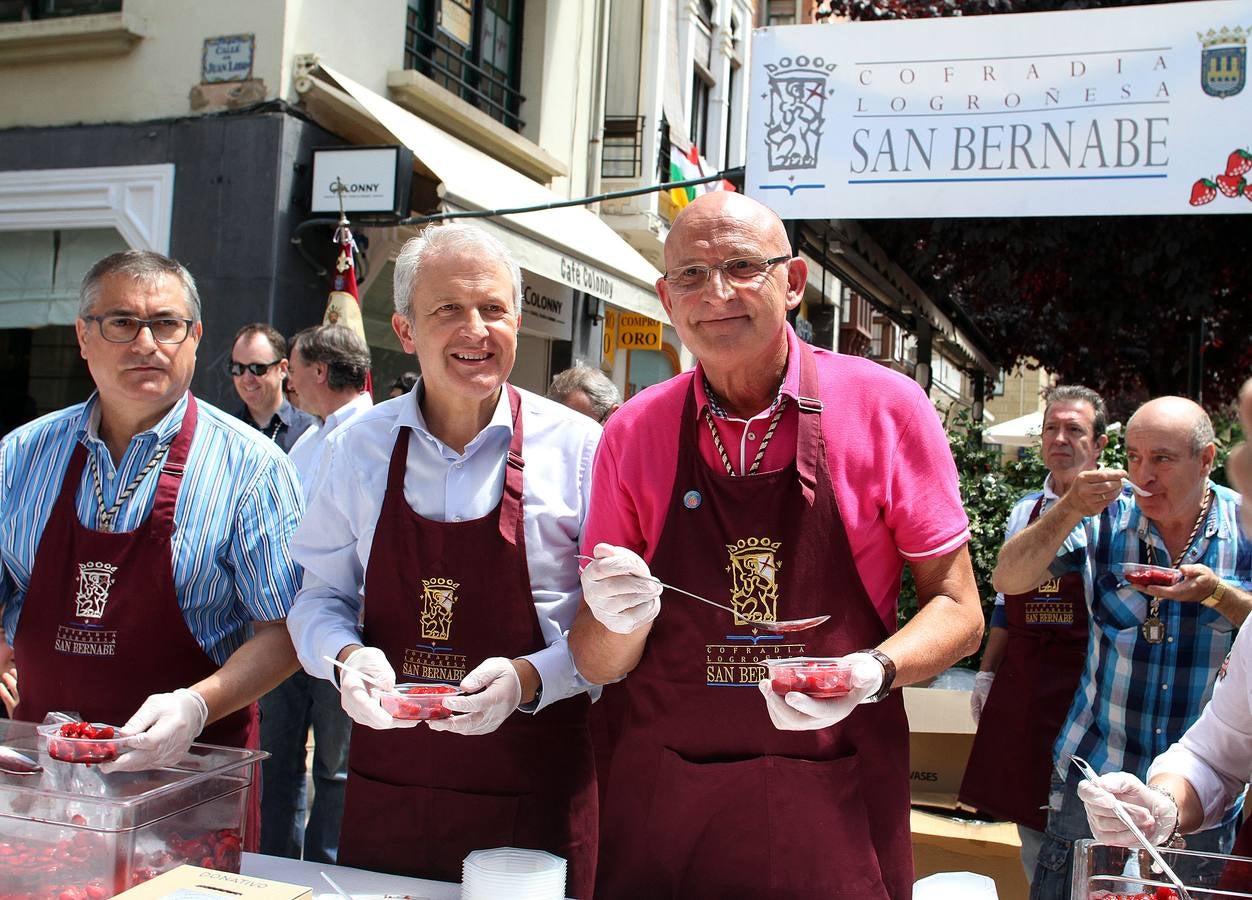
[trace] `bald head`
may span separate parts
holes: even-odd
[[[673,258],[672,247],[686,248],[692,235],[705,235],[716,229],[730,226],[754,236],[760,243],[762,251],[771,256],[788,253],[791,247],[783,223],[772,210],[755,200],[734,191],[715,191],[701,195],[683,209],[675,219],[665,243],[667,268],[681,261]]]
[[[1177,396],[1166,396],[1147,401],[1132,414],[1127,424],[1126,431],[1128,441],[1132,432],[1151,431],[1160,431],[1186,436],[1191,455],[1196,456],[1203,452],[1206,446],[1215,442],[1215,433],[1209,417],[1203,408],[1190,399]]]

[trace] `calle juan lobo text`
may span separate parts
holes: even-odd
[[[857,175],[927,171],[976,172],[1014,170],[1164,168],[1168,163],[1168,136],[1170,89],[1164,78],[1165,57],[1158,55],[1150,59],[1114,59],[1098,63],[1097,73],[1083,60],[1024,61],[1012,71],[998,64],[945,64],[862,68],[856,75],[864,90],[856,99],[854,118],[876,123],[852,130],[849,171]],[[996,114],[987,124],[928,125],[927,120]],[[1002,115],[1018,116],[1023,121],[1003,121]],[[910,124],[876,124],[896,120]],[[1155,114],[1136,114],[1145,108]]]

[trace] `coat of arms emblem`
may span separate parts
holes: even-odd
[[[731,605],[735,612],[735,625],[741,625],[756,622],[777,620],[777,603],[779,591],[777,572],[780,567],[777,556],[781,543],[763,538],[747,538],[726,546],[729,553],[732,588]]]
[[[85,619],[101,619],[114,581],[114,574],[119,567],[101,562],[78,563],[78,577],[77,594],[75,600],[75,617]]]
[[[1247,51],[1247,38],[1250,32],[1237,25],[1233,30],[1224,26],[1219,30],[1210,29],[1206,34],[1196,34],[1202,44],[1201,71],[1201,86],[1206,94],[1220,98],[1233,96],[1241,92],[1246,83]]]
[[[432,640],[449,640],[453,606],[457,601],[456,591],[459,587],[458,583],[446,578],[423,579],[422,609],[420,616],[421,637]]]
[[[828,76],[836,67],[836,63],[827,63],[820,57],[811,59],[802,55],[794,58],[784,57],[776,63],[767,63],[768,81],[769,118],[765,128],[769,171],[776,171],[812,169],[816,167],[824,124],[824,102],[828,92]]]

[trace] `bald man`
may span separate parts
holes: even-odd
[[[609,418],[596,459],[583,551],[598,558],[583,571],[583,607],[569,635],[578,672],[605,688],[610,708],[623,709],[606,776],[597,897],[838,896],[898,900],[912,896],[907,723],[898,687],[934,675],[977,648],[984,624],[966,544],[970,534],[943,425],[922,389],[912,380],[868,360],[814,348],[797,339],[785,316],[800,303],[807,276],[806,263],[792,254],[782,223],[771,210],[738,193],[716,192],[696,199],[677,217],[665,243],[666,273],[655,286],[679,337],[700,361],[697,367],[638,395]],[[778,695],[765,677],[767,660],[796,656],[841,657],[850,671],[846,695],[816,699],[793,689]],[[906,626],[895,629],[900,577],[906,561],[917,584],[921,610]],[[733,615],[678,596],[662,598],[650,574],[733,607]],[[761,622],[821,615],[830,619],[812,630],[777,634]]]
[[[1081,777],[1069,760],[1083,756],[1100,774],[1121,771],[1146,779],[1149,766],[1196,720],[1211,693],[1217,673],[1232,646],[1234,633],[1252,608],[1249,579],[1252,547],[1239,531],[1240,497],[1209,479],[1216,452],[1213,427],[1202,407],[1182,397],[1163,397],[1145,403],[1129,418],[1125,438],[1129,471],[1099,469],[1081,473],[1062,499],[1047,513],[1004,545],[992,580],[997,590],[1017,593],[1074,570],[1089,578],[1090,634],[1087,663],[1073,704],[1054,749],[1054,771],[1047,830],[1032,885],[1032,899],[1068,896],[1073,841],[1093,836],[1076,789]],[[1188,849],[1228,852],[1239,810],[1237,803],[1217,817],[1212,826],[1187,838]],[[1131,586],[1122,575],[1124,564],[1147,564],[1178,570],[1182,580],[1171,586]],[[1151,496],[1136,495],[1121,484],[1124,476]]]

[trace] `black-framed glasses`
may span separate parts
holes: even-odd
[[[731,259],[713,266],[696,264],[684,266],[667,271],[663,277],[674,291],[682,293],[700,290],[707,282],[712,269],[720,269],[727,280],[738,285],[747,285],[759,278],[772,266],[791,259],[790,253],[769,258],[756,256]]]
[[[100,334],[107,341],[115,343],[129,343],[136,339],[141,329],[148,328],[155,342],[165,344],[180,344],[186,340],[194,323],[192,319],[176,317],[165,317],[150,319],[143,319],[131,316],[117,315],[93,316],[82,316],[84,321],[97,323]]]
[[[268,363],[242,363],[232,360],[228,363],[228,369],[231,376],[236,377],[242,376],[246,370],[257,377],[261,377],[265,375],[269,369],[281,362],[281,358]]]

